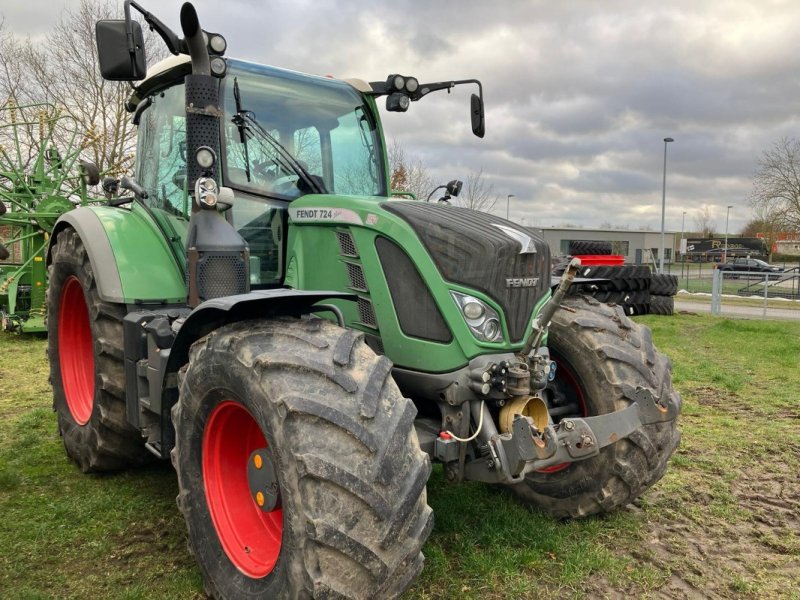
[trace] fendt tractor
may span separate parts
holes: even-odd
[[[178,475],[178,501],[208,594],[218,598],[392,598],[404,592],[423,568],[422,548],[434,524],[425,489],[433,462],[441,463],[448,482],[471,480],[506,486],[522,500],[564,518],[604,512],[629,503],[660,478],[680,439],[676,423],[681,401],[672,388],[669,360],[654,349],[649,331],[628,319],[619,307],[567,292],[571,282],[581,280],[578,260],[553,284],[547,245],[529,229],[491,215],[449,205],[393,197],[377,102],[384,97],[388,111],[403,111],[432,92],[462,85],[478,86],[470,101],[472,131],[484,135],[484,95],[477,79],[422,83],[414,77],[395,74],[376,82],[318,77],[225,58],[226,40],[202,28],[191,3],[180,9],[181,38],[132,0],[125,1],[125,20],[97,22],[99,67],[105,79],[136,82],[127,105],[138,128],[135,172],[104,187],[121,190],[104,205],[80,207],[63,215],[55,225],[47,259],[49,352],[55,408],[66,451],[85,472],[116,470],[158,458],[171,460]],[[142,28],[129,14],[136,8],[174,56],[147,70]]]

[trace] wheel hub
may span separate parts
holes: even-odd
[[[274,465],[267,453],[267,448],[259,448],[252,452],[248,461],[247,473],[250,492],[256,503],[263,512],[269,512],[282,507],[280,489]]]

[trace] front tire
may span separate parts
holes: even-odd
[[[194,345],[181,385],[180,400],[173,410],[177,441],[172,456],[179,483],[178,504],[186,519],[191,547],[202,571],[207,593],[216,598],[392,598],[400,595],[421,571],[424,559],[420,550],[432,528],[432,510],[427,506],[425,486],[430,472],[430,460],[419,448],[413,424],[416,411],[412,403],[401,395],[390,375],[392,362],[371,352],[363,342],[363,335],[318,319],[283,318],[266,321],[250,321],[223,326]]]
[[[550,328],[548,346],[557,364],[556,379],[552,385],[553,391],[569,405],[576,407],[576,413],[568,416],[593,416],[624,409],[633,402],[633,395],[639,386],[648,389],[656,401],[670,398],[680,406],[680,398],[671,385],[671,366],[668,358],[654,349],[649,329],[630,320],[619,307],[600,303],[592,297],[570,297],[555,314]],[[523,482],[509,487],[524,501],[538,506],[556,517],[578,517],[610,511],[631,502],[663,476],[669,459],[679,444],[680,436],[676,421],[644,425],[628,437],[601,449],[599,456],[528,475]]]
[[[83,242],[73,229],[65,229],[59,233],[51,254],[51,263],[48,269],[47,310],[48,354],[55,409],[66,452],[80,467],[83,472],[113,471],[150,462],[155,458],[145,448],[141,433],[127,422],[125,406],[125,375],[123,361],[123,330],[124,306],[103,301],[99,296],[94,274]]]

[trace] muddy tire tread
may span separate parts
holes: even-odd
[[[663,476],[670,458],[679,444],[681,434],[674,421],[644,426],[628,437],[602,449],[599,456],[572,464],[566,471],[545,475],[538,475],[510,488],[521,498],[560,518],[579,517],[613,510],[630,503]],[[637,386],[646,387],[657,399],[669,395],[680,407],[680,398],[671,386],[671,364],[668,358],[654,349],[649,329],[631,321],[620,307],[601,303],[591,297],[571,298],[564,303],[566,308],[556,313],[551,330],[550,344],[556,348],[565,344],[580,344],[594,360],[604,364],[603,372],[605,380],[597,383],[613,398],[613,410],[625,409],[633,400]],[[570,481],[580,481],[584,488],[572,494],[568,487]]]
[[[419,449],[413,425],[416,410],[411,402],[401,396],[391,377],[391,361],[373,354],[363,342],[363,335],[318,319],[281,318],[268,321],[253,321],[225,326],[195,344],[190,353],[190,365],[181,389],[181,399],[172,411],[178,439],[172,458],[178,470],[180,488],[179,505],[186,518],[191,540],[199,533],[182,465],[187,459],[182,453],[186,446],[180,442],[198,402],[190,388],[195,379],[193,368],[212,369],[223,355],[235,358],[241,373],[252,372],[272,412],[280,418],[280,432],[274,430],[275,444],[283,449],[289,465],[282,486],[311,499],[298,508],[303,577],[293,583],[292,595],[350,599],[398,597],[421,570],[424,559],[420,550],[432,529],[432,510],[427,506],[425,486],[431,470],[430,459]],[[217,598],[233,597],[223,582],[212,579],[200,560],[210,594]],[[335,519],[322,508],[332,502],[351,511],[350,518]],[[196,557],[204,551],[194,547]]]

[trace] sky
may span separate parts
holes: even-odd
[[[227,55],[315,74],[383,81],[390,72],[416,76],[422,82],[475,78],[482,81],[486,108],[486,136],[479,140],[470,131],[469,98],[475,87],[465,86],[427,96],[403,114],[381,112],[388,142],[396,141],[408,155],[420,159],[438,182],[463,178],[480,169],[499,200],[492,212],[516,221],[536,228],[569,224],[590,228],[607,225],[660,230],[666,136],[676,140],[667,145],[665,227],[669,231],[693,230],[705,207],[722,234],[730,205],[728,230],[735,233],[754,217],[748,201],[759,156],[782,136],[797,137],[800,120],[800,44],[796,32],[800,18],[800,1],[642,0],[566,1],[378,0],[362,1],[258,0],[195,1],[202,27],[222,33],[228,40]],[[0,12],[11,32],[40,37],[57,21],[60,10],[76,6],[76,0],[2,0]],[[140,0],[140,4],[178,31],[180,2]]]

